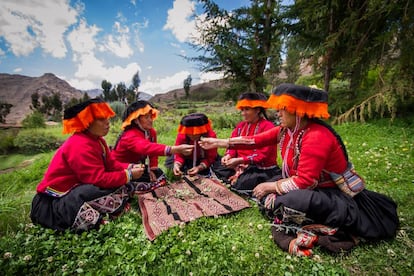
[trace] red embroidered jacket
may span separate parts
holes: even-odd
[[[113,159],[109,153],[109,149],[105,141],[102,137],[97,138],[86,132],[74,134],[66,140],[64,144],[57,150],[49,165],[43,179],[37,187],[37,192],[42,193],[47,193],[53,196],[59,197],[64,195],[74,187],[81,184],[91,184],[106,189],[111,189],[119,187],[127,183],[127,175],[125,170],[129,164],[120,163]]]
[[[211,164],[213,164],[217,157],[217,149],[213,149],[207,150],[202,149],[198,143],[196,141],[195,146],[195,148],[197,161],[200,161],[200,165],[202,162],[206,167],[206,168],[210,167]],[[188,144],[193,144],[195,143],[189,139],[185,134],[180,134],[180,132],[177,136],[176,140],[175,145]],[[174,157],[174,162],[177,162],[181,164],[184,164],[186,159],[190,159],[193,160],[193,154],[189,155],[190,156],[185,156],[181,154],[175,154]],[[203,137],[210,137],[215,138],[217,137],[215,132],[211,130]]]
[[[261,168],[269,168],[277,166],[277,147],[275,143],[271,145],[253,149],[241,149],[237,150],[232,148],[230,148],[225,152],[233,158],[242,157],[244,164],[254,164]],[[258,134],[275,127],[272,122],[261,117],[257,123],[251,124],[245,121],[240,122],[235,128],[232,132],[231,137],[248,136],[252,136]]]
[[[154,128],[150,129],[149,133],[149,137],[145,138],[145,132],[137,128],[130,128],[123,133],[116,147],[112,152],[112,154],[117,161],[128,163],[145,163],[145,159],[149,156],[149,164],[148,164],[151,169],[158,168],[158,156],[163,156],[167,155],[166,151],[167,145],[157,143],[157,134]]]
[[[281,154],[283,159],[287,161],[288,172],[290,177],[288,181],[293,181],[293,185],[298,189],[312,189],[316,187],[335,187],[335,184],[324,170],[337,173],[341,173],[347,168],[347,161],[340,144],[332,132],[322,125],[310,121],[304,129],[300,129],[294,136],[293,142],[291,146],[287,148],[290,136],[286,131],[285,138],[282,134]],[[253,137],[245,137],[253,140],[254,147],[270,145],[275,145],[282,127],[276,127],[268,131],[259,134]],[[302,130],[304,132],[301,140],[301,145],[298,145],[298,137]],[[246,145],[235,145],[236,148],[246,148]],[[296,159],[294,157],[298,148],[299,148],[299,154]],[[287,153],[287,159],[284,158]]]

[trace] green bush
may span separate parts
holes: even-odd
[[[126,108],[125,103],[119,101],[115,101],[110,103],[110,106],[116,114],[115,118],[118,119],[122,119],[122,116]]]
[[[31,154],[38,153],[47,152],[55,150],[60,146],[61,142],[59,139],[52,135],[51,135],[39,130],[32,129],[20,131],[14,141],[14,145],[18,148],[19,152],[25,154]]]
[[[2,130],[0,133],[0,154],[7,154],[13,152],[16,148],[14,144],[14,140],[17,134],[17,130]]]
[[[23,128],[45,128],[46,126],[45,120],[43,115],[38,111],[35,111],[31,114],[26,116],[22,122]]]

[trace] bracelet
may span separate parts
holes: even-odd
[[[203,169],[201,170],[207,169],[207,167],[204,163],[200,163],[199,166]]]
[[[171,155],[172,147],[171,146],[167,146],[166,149],[166,156],[167,156]]]
[[[129,181],[133,180],[133,178],[132,169],[130,168],[127,169],[128,178],[128,182],[131,182]]]

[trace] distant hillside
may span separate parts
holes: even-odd
[[[65,81],[50,73],[47,73],[40,77],[31,77],[20,75],[0,74],[0,102],[5,102],[13,105],[9,114],[6,118],[6,124],[14,125],[18,125],[27,115],[31,113],[30,107],[31,103],[31,95],[36,92],[41,96],[44,95],[50,96],[54,93],[59,93],[61,101],[65,104],[72,98],[80,99],[83,95],[83,92],[72,87]]]
[[[227,86],[225,81],[223,80],[215,80],[208,82],[190,86],[190,95],[193,94],[206,94],[214,90],[216,90],[224,88]],[[161,94],[156,94],[151,100],[152,102],[157,103],[167,103],[175,101],[177,99],[185,97],[185,90],[182,88],[178,89],[177,89]]]

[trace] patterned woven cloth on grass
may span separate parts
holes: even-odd
[[[202,177],[198,177],[194,179],[184,179],[165,186],[160,187],[150,192],[138,195],[138,200],[145,232],[149,240],[153,240],[160,234],[171,227],[197,219],[204,216],[208,217],[227,214],[239,211],[250,206],[249,202],[229,190],[223,184],[209,178]]]

